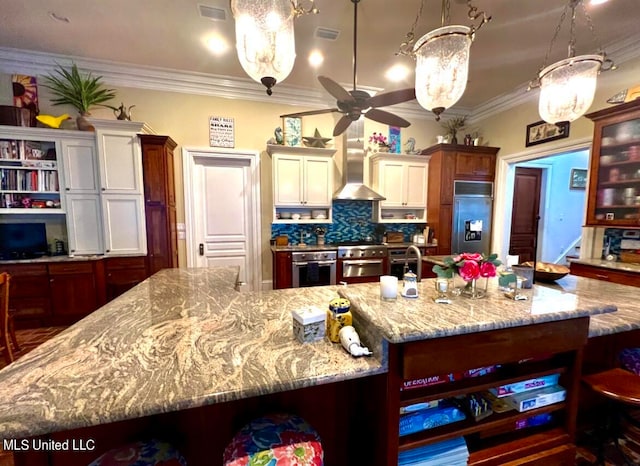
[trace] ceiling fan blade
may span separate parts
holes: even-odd
[[[354,97],[346,90],[332,79],[325,76],[318,76],[318,80],[323,87],[335,98],[339,101],[350,102],[355,101]]]
[[[382,110],[376,109],[371,109],[364,114],[365,117],[381,123],[386,124],[391,126],[406,127],[410,126],[411,123],[403,118],[388,112]]]
[[[334,129],[333,134],[334,137],[338,136],[344,132],[350,125],[352,123],[352,119],[350,118],[346,115],[344,115],[337,123]]]
[[[367,102],[370,107],[382,107],[396,104],[412,100],[416,98],[415,88],[408,88],[399,90],[391,91],[375,95],[369,98]]]
[[[331,108],[329,109],[315,110],[295,113],[280,115],[280,118],[291,117],[300,117],[321,114],[336,112],[340,112],[338,108]]]

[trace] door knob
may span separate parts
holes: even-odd
[[[204,256],[204,245],[205,244],[201,243],[199,245],[199,254],[200,256]]]

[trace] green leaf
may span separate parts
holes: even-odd
[[[45,82],[43,85],[52,92],[54,96],[51,101],[55,105],[70,105],[76,108],[81,114],[88,113],[91,107],[103,104],[111,99],[115,98],[115,90],[104,88],[100,76],[94,77],[90,72],[85,76],[81,75],[77,65],[73,62],[71,70],[68,70],[58,64],[53,74],[44,77]]]
[[[507,286],[511,283],[515,282],[516,280],[516,275],[512,273],[507,274],[499,276],[498,281],[499,286]]]
[[[439,277],[448,278],[453,278],[453,269],[448,267],[443,267],[437,264],[432,267],[432,271]]]

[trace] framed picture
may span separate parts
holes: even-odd
[[[544,121],[540,121],[526,126],[526,147],[539,144],[544,143],[563,138],[567,138],[569,136],[570,122],[563,122],[556,124],[552,124]]]
[[[298,117],[283,117],[283,137],[284,145],[289,146],[302,146],[302,119]]]
[[[389,152],[392,153],[397,153],[397,154],[401,153],[401,128],[394,126],[389,126],[389,148],[390,146]]]
[[[582,189],[582,190],[586,189],[587,175],[587,169],[583,169],[573,168],[570,175],[570,189]]]
[[[217,147],[234,148],[234,118],[228,118],[212,116],[209,121],[210,129],[210,147]]]

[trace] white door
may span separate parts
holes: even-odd
[[[84,194],[66,195],[67,224],[67,228],[69,248],[69,252],[73,254],[103,254],[102,222],[100,216],[100,201],[98,195]]]
[[[244,154],[233,151],[229,152],[185,149],[185,198],[187,205],[187,222],[191,224],[189,229],[191,233],[187,242],[188,252],[188,266],[193,267],[238,266],[240,270],[239,280],[242,284],[240,290],[260,290],[261,265],[260,256],[261,250],[259,228],[259,171],[257,170],[258,154]]]

